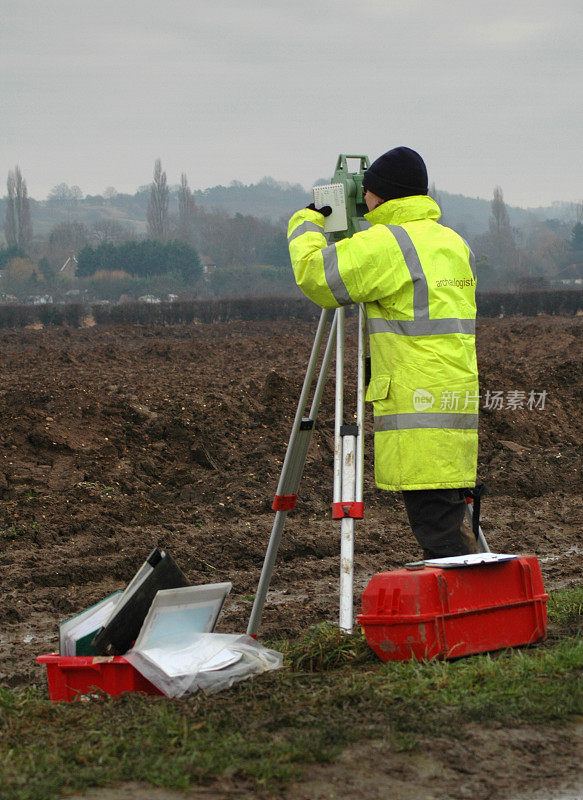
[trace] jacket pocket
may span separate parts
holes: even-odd
[[[391,381],[391,377],[387,375],[382,375],[372,379],[369,384],[366,394],[365,399],[368,402],[372,402],[384,400],[388,397]]]

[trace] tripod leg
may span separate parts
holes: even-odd
[[[364,433],[365,411],[365,360],[366,338],[366,320],[365,307],[361,304],[359,308],[358,351],[357,356],[358,360],[357,383],[357,422],[358,432],[356,456],[355,495],[355,500],[358,504],[363,502],[364,464]]]
[[[333,504],[336,508],[343,503],[353,503],[355,499],[356,436],[354,426],[344,425],[344,363],[345,309],[341,308],[336,311],[337,328],[336,349],[335,427],[334,478]],[[354,519],[347,516],[341,518],[341,550],[339,627],[346,632],[351,633],[353,622],[353,563],[354,541]]]
[[[490,549],[488,545],[483,532],[481,526],[478,526],[478,532],[477,543],[479,548],[479,552],[490,552]],[[471,528],[473,528],[473,517],[474,511],[472,503],[466,503],[466,513]]]
[[[323,309],[321,313],[317,331],[312,348],[296,413],[277,490],[277,495],[281,496],[285,494],[285,485],[289,470],[290,462],[293,456],[294,452],[293,446],[298,437],[302,420],[308,397],[310,391],[323,338],[326,324],[329,314],[329,310]]]
[[[337,428],[341,451],[340,476],[340,495],[334,495],[341,501],[335,505],[333,515],[341,518],[341,552],[339,628],[350,634],[353,628],[354,520],[363,516],[364,420],[364,382],[365,316],[362,304],[359,309],[357,379],[357,401],[356,424],[343,425],[343,395],[342,391],[344,359],[344,342],[340,343],[337,338]],[[339,335],[342,328],[339,324]]]
[[[337,330],[335,318],[330,331],[310,412],[310,418],[302,418],[312,382],[329,312],[323,309],[306,374],[274,502],[276,514],[247,630],[247,635],[256,636],[261,618],[279,547],[288,511],[293,508],[303,469],[329,365]]]
[[[255,598],[247,629],[247,634],[254,637],[256,636],[263,610],[281,539],[287,515],[287,511],[277,511],[272,530]]]
[[[344,412],[343,408],[344,400],[343,392],[344,386],[344,347],[345,325],[345,308],[338,308],[335,313],[335,317],[337,325],[336,338],[336,373],[335,396],[335,429],[334,452],[333,500],[336,504],[342,500],[342,445],[341,430]]]
[[[353,626],[353,573],[354,551],[354,518],[344,516],[341,520],[341,551],[339,627],[347,633],[351,633]],[[356,457],[356,436],[350,434],[342,436],[342,502],[353,502],[355,497]]]

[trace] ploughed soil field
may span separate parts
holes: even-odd
[[[123,326],[0,331],[1,384],[0,391],[0,571],[1,579],[0,684],[11,688],[45,683],[44,669],[35,664],[35,656],[57,649],[57,623],[125,585],[154,546],[166,547],[194,584],[230,580],[234,585],[219,624],[223,632],[245,632],[273,520],[271,507],[316,327],[316,323],[281,321],[159,327]],[[582,542],[581,454],[583,450],[582,394],[583,318],[534,317],[479,320],[478,347],[481,388],[479,479],[490,489],[482,505],[482,525],[492,551],[534,553],[540,558],[547,590],[581,582]],[[289,515],[259,635],[272,639],[297,636],[312,624],[338,618],[339,525],[330,519],[334,409],[332,375],[325,393],[300,490],[298,508]],[[356,523],[355,560],[356,603],[371,575],[419,558],[420,551],[409,529],[400,497],[375,489],[372,474],[372,410],[368,408],[365,477],[365,519]],[[354,409],[355,317],[347,320],[346,409]],[[325,782],[325,767],[318,767],[312,797]],[[373,748],[363,761],[372,765],[381,758]],[[535,770],[536,742],[525,757]]]

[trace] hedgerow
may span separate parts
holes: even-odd
[[[47,304],[38,306],[21,304],[0,305],[0,328],[20,328],[39,323],[45,326],[67,325],[73,327],[81,326],[85,317],[91,316],[97,325],[131,324],[154,325],[188,324],[196,322],[208,324],[238,320],[251,321],[266,321],[280,319],[315,320],[319,315],[321,309],[303,297],[243,297],[231,299],[204,299],[154,303],[139,302],[135,301],[113,305],[103,304],[87,306],[78,303],[63,305]],[[521,293],[487,293],[478,295],[478,316],[482,317],[551,315],[572,316],[583,311],[583,291],[571,290],[558,290]]]

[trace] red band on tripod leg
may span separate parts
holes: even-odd
[[[364,515],[364,503],[352,501],[353,502],[341,502],[332,504],[332,518],[335,519],[349,518],[362,519]]]
[[[272,505],[272,509],[277,511],[282,510],[291,510],[295,507],[297,499],[297,494],[291,495],[282,495],[284,496],[275,495]]]

